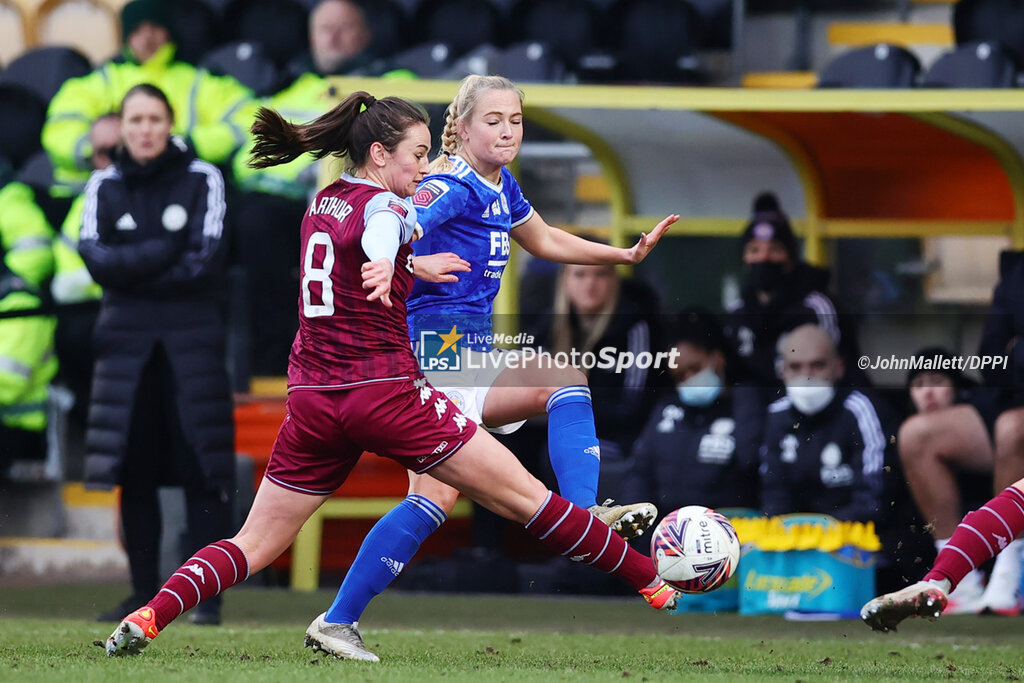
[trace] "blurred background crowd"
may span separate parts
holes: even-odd
[[[763,72],[787,70],[781,79],[826,87],[1016,87],[1018,51],[1024,49],[1024,12],[1007,0],[960,0],[948,14],[946,46],[922,53],[894,45],[872,45],[824,59],[811,27],[821,11],[873,11],[902,20],[915,10],[910,2],[851,3],[708,0],[207,0],[71,3],[3,0],[0,19],[16,18],[24,33],[0,54],[0,429],[0,480],[14,502],[41,482],[126,483],[105,480],[103,454],[83,445],[89,402],[105,410],[109,451],[125,442],[154,466],[133,473],[136,498],[156,500],[158,485],[185,485],[187,526],[220,536],[233,517],[232,404],[249,401],[252,378],[284,375],[296,321],[298,226],[321,172],[312,157],[257,172],[246,166],[252,115],[264,103],[296,121],[313,119],[343,96],[332,76],[457,79],[469,73],[498,72],[520,82],[763,85]],[[506,279],[518,278],[521,326],[547,351],[678,351],[678,368],[589,373],[603,458],[600,495],[628,502],[650,499],[664,512],[692,503],[767,513],[814,512],[875,524],[884,545],[878,565],[882,588],[920,577],[965,511],[1024,475],[1024,395],[1013,358],[1024,321],[1024,262],[1013,252],[986,267],[1001,274],[991,302],[965,309],[970,333],[914,339],[923,359],[978,353],[1012,357],[1006,366],[973,373],[945,368],[914,371],[880,384],[860,362],[859,327],[865,314],[930,311],[913,268],[885,268],[883,262],[915,262],[917,246],[881,255],[852,246],[834,274],[808,263],[785,209],[770,187],[741,201],[750,218],[740,235],[715,240],[710,267],[670,237],[650,261],[629,276],[611,267],[566,266],[525,259]],[[1015,540],[986,575],[976,572],[953,594],[955,610],[1020,612],[1021,552]],[[152,116],[181,142],[158,148],[159,168],[139,162],[146,143],[123,138],[132,124],[119,109],[127,92],[142,82],[156,85],[167,96]],[[190,239],[175,205],[203,218],[195,260],[182,260],[145,241],[145,206],[180,194],[153,222]],[[564,201],[580,184],[550,183],[540,160],[522,167],[522,187],[545,214],[571,225],[583,199]],[[515,554],[504,525],[477,510],[473,563]],[[537,472],[545,468],[545,425],[532,423],[504,441]],[[128,254],[94,244],[97,214],[115,212],[117,230],[139,236]],[[147,554],[159,555],[160,509],[143,520],[122,520],[121,533],[153,537]],[[114,163],[123,177],[123,193],[113,198],[89,194],[86,184]],[[666,286],[666,273],[681,266],[698,271],[708,284],[694,292]],[[747,21],[760,14],[763,26],[781,22],[782,45],[766,46]],[[60,31],[59,21],[80,22],[66,44],[39,38],[43,30]],[[146,307],[129,310],[116,297],[121,290],[148,297]],[[8,509],[0,536],[28,535]],[[527,140],[558,143],[557,134],[530,126]],[[189,369],[184,375],[171,372],[171,359]],[[132,576],[142,594],[150,579]],[[429,566],[417,578],[430,583]]]

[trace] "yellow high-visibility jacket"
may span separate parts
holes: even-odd
[[[257,105],[250,90],[230,76],[213,76],[206,70],[174,59],[175,45],[169,42],[142,64],[127,59],[108,61],[89,74],[66,81],[51,101],[42,133],[43,146],[53,162],[55,177],[65,182],[74,174],[83,185],[88,176],[90,150],[89,131],[92,121],[104,114],[117,111],[124,96],[131,87],[141,83],[151,83],[165,92],[175,113],[174,133],[186,138],[201,158],[212,163],[227,162],[235,150],[244,143]]]

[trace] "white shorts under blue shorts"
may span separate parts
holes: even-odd
[[[460,351],[461,370],[455,371],[429,371],[424,373],[428,381],[433,388],[444,393],[459,409],[465,415],[492,433],[501,434],[510,434],[522,427],[526,420],[491,428],[483,424],[482,413],[487,395],[497,377],[507,366],[508,361],[518,355],[515,351],[504,351],[496,349],[489,352],[474,351],[461,346]]]

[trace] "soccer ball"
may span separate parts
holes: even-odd
[[[651,554],[657,573],[669,584],[683,593],[705,593],[717,589],[727,582],[736,570],[740,554],[740,544],[735,530],[727,518],[711,509],[695,505],[681,508],[669,513],[656,527],[651,540]]]

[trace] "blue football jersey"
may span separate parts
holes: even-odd
[[[460,280],[455,283],[428,283],[417,279],[408,300],[409,327],[412,340],[419,340],[419,329],[448,330],[455,324],[465,336],[460,343],[475,350],[490,350],[492,302],[499,289],[501,277],[510,255],[510,231],[530,219],[534,212],[514,177],[506,168],[502,168],[499,184],[494,184],[479,175],[460,157],[454,156],[455,168],[449,172],[429,175],[421,182],[412,198],[424,236],[413,244],[415,256],[452,251],[470,263],[472,271],[456,273]]]

